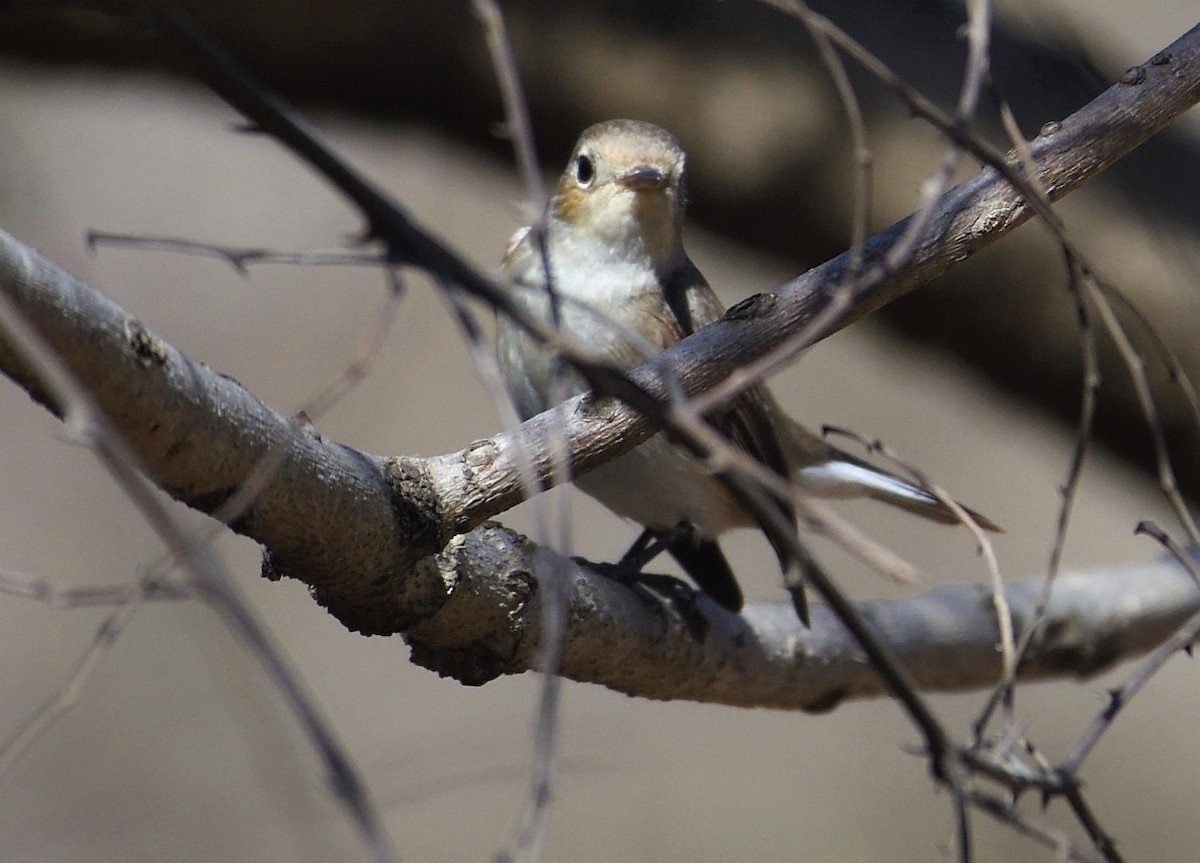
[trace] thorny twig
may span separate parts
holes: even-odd
[[[1200,636],[1200,612],[1179,627],[1173,635],[1137,664],[1123,685],[1108,692],[1108,702],[1092,725],[1063,760],[1058,769],[1063,776],[1075,777],[1082,762],[1111,724],[1116,715],[1165,663],[1172,656],[1190,647]],[[1179,545],[1154,522],[1147,520],[1139,523],[1135,532],[1150,536],[1166,548],[1179,563],[1185,567],[1200,588],[1200,567],[1195,558]]]
[[[1066,478],[1060,489],[1061,502],[1047,570],[1037,604],[1032,614],[1025,621],[1015,651],[1015,661],[994,689],[973,725],[973,732],[978,743],[996,707],[1002,703],[1011,704],[1017,669],[1040,629],[1049,603],[1052,589],[1060,569],[1070,521],[1077,495],[1090,442],[1101,379],[1096,339],[1079,282],[1083,277],[1076,260],[1070,253],[1066,253],[1070,293],[1076,305],[1083,367],[1080,410]]]

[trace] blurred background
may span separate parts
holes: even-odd
[[[295,410],[351,360],[385,299],[381,277],[367,271],[261,266],[245,279],[218,262],[162,253],[84,249],[87,229],[168,234],[216,243],[292,249],[337,248],[358,232],[357,217],[307,169],[266,139],[232,133],[238,117],[198,84],[154,34],[96,14],[0,4],[0,225],[138,315],[151,329],[284,411]],[[692,173],[688,250],[727,302],[773,286],[846,248],[853,200],[850,142],[839,104],[801,26],[750,3],[520,2],[505,3],[546,169],[556,174],[583,126],[616,115],[654,120],[674,130],[689,150]],[[323,788],[313,760],[255,664],[199,604],[160,604],[140,610],[71,709],[0,782],[0,858],[7,860],[365,860],[365,854]],[[548,860],[929,859],[940,856],[951,829],[949,801],[934,791],[907,721],[890,702],[843,705],[828,717],[644,701],[569,683]],[[1030,224],[945,279],[816,348],[772,384],[783,402],[808,425],[844,425],[886,443],[1009,531],[996,545],[1007,578],[1033,578],[1045,570],[1079,402],[1079,346],[1060,256],[1042,228]],[[507,145],[494,134],[501,111],[480,30],[466,2],[278,3],[208,3],[202,21],[300,109],[340,151],[482,268],[494,267],[523,210]],[[486,860],[508,840],[527,791],[536,677],[528,675],[469,690],[409,665],[402,641],[350,635],[310,601],[302,585],[261,581],[255,544],[230,536],[218,543],[227,563],[295,661],[363,769],[405,860]],[[14,386],[0,382],[0,566],[66,586],[131,580],[163,551],[86,451],[65,442],[56,422]],[[1101,276],[1130,294],[1197,375],[1198,134],[1195,112],[1060,207],[1071,231]],[[379,454],[446,453],[496,431],[500,423],[432,286],[412,274],[399,321],[372,376],[316,424],[325,435]],[[1194,3],[1053,2],[999,9],[991,66],[1027,135],[1070,112],[1195,24]],[[1190,665],[1180,658],[1149,685],[1085,766],[1092,806],[1131,859],[1192,860],[1200,837],[1191,797],[1200,762],[1188,720],[1200,702]],[[1100,426],[1066,552],[1070,569],[1142,560],[1158,552],[1130,531],[1140,518],[1170,520],[1150,474],[1144,427],[1118,364],[1106,358]],[[0,735],[8,734],[68,679],[106,613],[0,597],[0,638],[4,646]],[[866,1],[830,5],[830,17],[944,107],[954,104],[964,53],[961,9],[942,3],[885,4]],[[874,155],[873,228],[907,214],[941,155],[941,142],[878,87],[856,75]],[[921,568],[922,586],[987,579],[969,537],[864,503],[842,510]],[[1032,739],[1053,758],[1063,755],[1095,713],[1108,678],[1025,687],[1017,700]],[[546,497],[573,525],[571,553],[615,559],[636,532],[568,489]],[[767,547],[747,534],[728,545],[751,600],[779,599],[778,575]],[[1196,490],[1196,437],[1173,390],[1163,386],[1161,404],[1187,488]],[[979,859],[1051,858],[1006,830],[976,819]],[[860,597],[900,594],[824,545],[821,556]],[[964,734],[981,696],[934,697],[952,729]],[[529,530],[525,506],[503,520]]]

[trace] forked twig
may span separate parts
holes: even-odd
[[[260,247],[240,247],[202,242],[184,238],[147,234],[140,235],[91,230],[86,235],[87,248],[94,250],[102,246],[111,246],[133,249],[170,252],[218,259],[227,263],[241,274],[247,274],[252,264],[282,264],[312,266],[383,266],[386,262],[377,255],[356,255],[344,251],[322,252],[283,252]]]
[[[116,602],[116,607],[106,617],[97,630],[90,644],[58,691],[33,711],[0,742],[0,778],[4,777],[32,744],[77,703],[86,685],[115,641],[125,629],[152,589],[152,580],[146,579],[134,585],[123,586],[125,596]]]
[[[0,593],[41,602],[51,607],[66,609],[121,606],[130,603],[131,584],[127,582],[100,586],[64,586],[49,579],[7,569],[0,567]],[[195,598],[195,593],[188,585],[175,583],[166,579],[158,578],[144,585],[138,601],[176,601]]]
[[[1180,492],[1171,463],[1170,455],[1163,426],[1145,368],[1145,361],[1133,345],[1125,329],[1117,318],[1103,291],[1099,287],[1098,280],[1089,272],[1083,282],[1088,297],[1098,309],[1099,315],[1121,356],[1135,390],[1144,417],[1152,437],[1157,472],[1160,488],[1185,531],[1191,544],[1200,546],[1200,530]],[[1111,286],[1107,293],[1116,293]]]
[[[905,460],[879,440],[868,440],[852,430],[827,425],[822,427],[822,435],[834,434],[850,438],[872,453],[877,453],[910,476],[917,485],[937,498],[972,535],[976,542],[978,551],[984,559],[990,578],[1002,659],[1002,668],[1005,677],[1016,673],[1017,657],[1014,641],[1012,613],[1007,601],[1005,586],[993,545],[982,527],[971,514],[962,506],[942,487],[930,481],[928,475],[910,462]]]
[[[1058,771],[1066,777],[1074,777],[1083,761],[1113,722],[1116,716],[1172,656],[1190,647],[1200,636],[1200,613],[1196,613],[1181,625],[1171,637],[1161,643],[1155,650],[1138,662],[1131,673],[1120,687],[1109,691],[1107,704],[1059,766]],[[1200,589],[1200,567],[1195,558],[1180,546],[1153,521],[1146,520],[1139,523],[1135,532],[1148,535],[1161,544],[1188,572]]]
[[[992,795],[973,790],[967,792],[967,798],[972,806],[1054,852],[1057,859],[1076,861],[1080,863],[1096,863],[1096,858],[1084,852],[1064,833],[1029,817],[1020,812],[1011,802],[1001,800]]]

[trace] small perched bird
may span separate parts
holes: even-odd
[[[672,134],[646,121],[612,120],[592,126],[583,133],[544,213],[540,243],[529,226],[515,233],[503,260],[503,273],[517,303],[624,370],[633,367],[722,315],[723,305],[684,251],[682,236],[685,205],[685,152]],[[756,526],[755,518],[720,479],[660,433],[635,449],[575,480],[577,486],[619,515],[645,526],[641,546],[656,537],[707,595],[733,612],[741,609],[742,593],[715,539],[728,529]],[[819,497],[872,497],[942,523],[956,523],[955,515],[928,491],[836,449],[789,418],[764,385],[750,388],[709,421],[745,451]],[[544,411],[560,400],[587,390],[587,384],[517,325],[501,315],[498,325],[498,360],[509,392],[523,419]],[[782,567],[790,566],[791,554],[776,546]],[[796,607],[804,619],[808,616],[801,600]],[[988,520],[975,516],[982,525],[995,529]],[[776,502],[792,518],[786,502]]]

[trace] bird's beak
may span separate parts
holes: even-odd
[[[631,169],[621,176],[618,181],[621,185],[635,192],[650,192],[663,190],[667,184],[667,177],[660,169],[647,165],[640,165]]]

